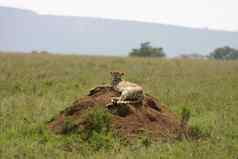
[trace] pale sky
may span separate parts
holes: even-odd
[[[140,21],[153,22],[176,25],[199,28],[205,28],[223,30],[229,30],[238,31],[238,22],[237,18],[238,14],[238,0],[0,0],[0,6],[6,6],[26,9],[30,9],[38,13],[43,14],[66,15],[78,16],[97,17],[115,19],[135,20]]]

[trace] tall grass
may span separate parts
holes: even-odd
[[[202,159],[209,158],[227,158],[234,159],[238,157],[238,74],[238,61],[187,60],[146,59],[138,58],[93,57],[69,55],[67,56],[59,55],[43,55],[31,54],[27,55],[11,54],[0,54],[0,158],[6,159],[21,158],[51,158],[55,159],[68,158],[124,158],[136,159],[149,158],[169,158],[173,159],[196,158]],[[209,133],[209,137],[198,140],[181,140],[153,143],[146,147],[144,142],[139,142],[132,145],[125,145],[118,141],[115,141],[110,149],[101,149],[97,151],[87,142],[81,140],[77,134],[73,134],[65,136],[55,135],[47,131],[45,122],[60,111],[64,109],[78,97],[86,94],[89,89],[99,84],[110,83],[110,70],[118,70],[126,72],[125,79],[138,83],[144,87],[145,91],[156,97],[163,103],[167,105],[170,110],[175,112],[179,117],[183,108],[190,109],[190,119],[188,124],[194,127],[194,131],[201,131],[204,133]],[[101,139],[96,134],[95,141]]]

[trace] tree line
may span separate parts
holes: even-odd
[[[142,43],[141,43],[139,48],[135,48],[133,49],[129,52],[129,56],[134,57],[166,57],[166,53],[165,53],[163,48],[161,47],[153,47],[150,42],[144,42]],[[238,59],[238,49],[232,48],[228,46],[224,46],[224,47],[217,48],[210,53],[210,54],[205,57],[211,59],[224,60],[233,60]],[[197,56],[200,54],[196,54]]]

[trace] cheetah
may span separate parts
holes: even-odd
[[[111,84],[112,88],[117,91],[121,93],[121,96],[119,97],[113,97],[112,99],[112,103],[117,104],[132,104],[139,103],[143,102],[144,96],[143,92],[143,88],[140,86],[134,83],[129,82],[124,80],[122,80],[122,75],[123,77],[124,73],[118,72],[111,72],[112,81]]]

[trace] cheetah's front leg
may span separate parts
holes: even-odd
[[[113,104],[117,104],[120,99],[120,97],[113,97],[112,96],[111,101]]]
[[[114,99],[117,105],[118,104],[122,104],[126,101],[127,97],[127,93],[128,95],[127,91],[124,91],[122,92],[120,97],[115,97],[115,99]]]
[[[124,91],[122,92],[120,97],[113,97],[111,100],[112,103],[115,104],[119,104],[124,103],[125,99],[126,101],[127,95],[126,97],[127,93],[128,92]]]

